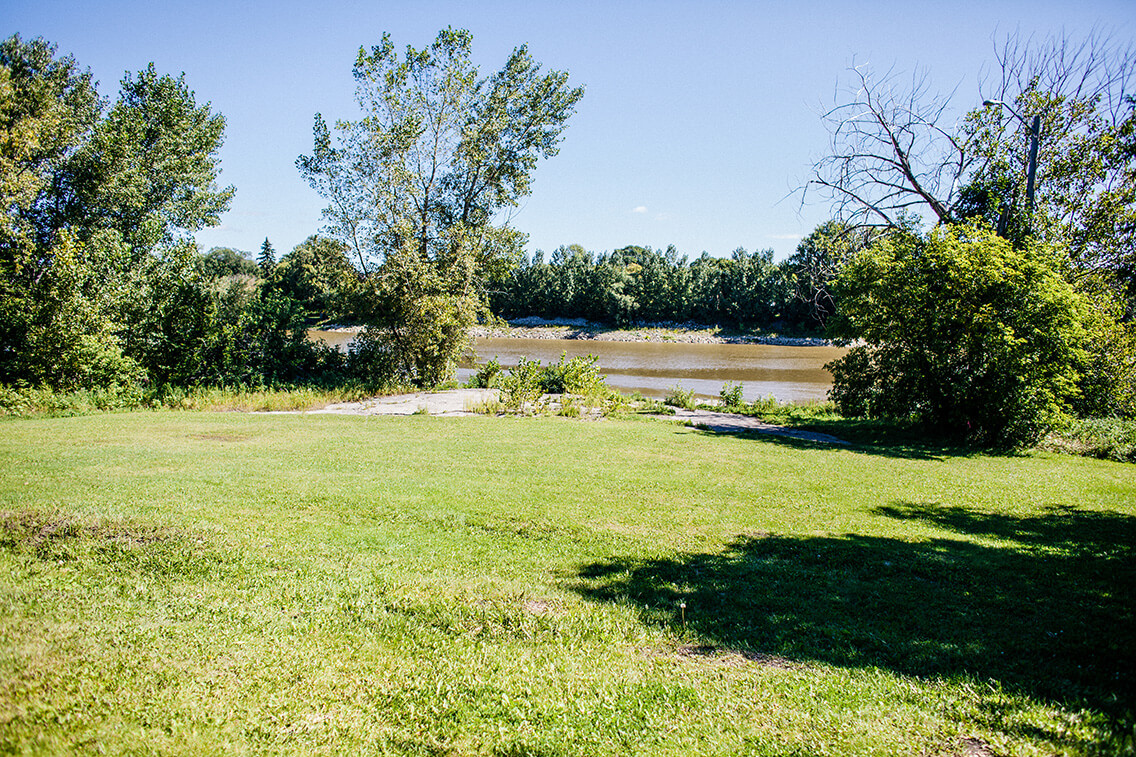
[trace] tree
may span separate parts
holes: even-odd
[[[877,78],[866,65],[852,70],[853,85],[824,117],[832,139],[829,152],[814,164],[814,175],[804,191],[817,190],[832,202],[836,218],[851,225],[899,228],[910,224],[912,214],[928,217],[935,223],[981,222],[1018,243],[1030,234],[1063,247],[1079,273],[1098,271],[1113,277],[1136,261],[1136,177],[1131,135],[1135,127],[1130,93],[1136,71],[1136,52],[1096,33],[1079,44],[1067,38],[1023,42],[1015,33],[995,51],[995,75],[988,78],[974,102],[990,101],[1007,104],[973,108],[960,120],[952,116],[951,97],[932,94],[926,72],[920,72],[906,85],[893,71]],[[1035,211],[1027,215],[1025,192],[1028,134],[1022,123],[1036,116],[1042,118]]]
[[[928,72],[917,70],[908,85],[892,70],[877,78],[868,64],[851,69],[852,86],[846,90],[844,99],[823,115],[831,139],[829,151],[813,165],[813,179],[805,186],[804,199],[810,189],[816,189],[832,204],[835,218],[852,226],[899,228],[912,213],[927,212],[939,222],[952,222],[959,191],[975,168],[979,158],[965,138],[959,137],[949,115],[950,98],[931,93]]]
[[[257,260],[258,265],[262,276],[267,279],[271,276],[276,266],[276,257],[275,252],[267,236],[261,246],[261,250]]]
[[[77,150],[88,139],[100,116],[100,103],[89,72],[81,71],[71,56],[56,58],[56,48],[40,38],[25,42],[16,34],[0,43],[0,225],[0,380],[53,381],[49,357],[52,343],[65,352],[76,340],[86,342],[88,349],[76,351],[90,355],[90,345],[105,331],[106,323],[92,316],[75,296],[90,277],[80,268],[82,253],[72,235],[62,234],[59,191]],[[53,339],[51,323],[69,323],[69,339]],[[67,371],[79,382],[85,378],[80,372]]]
[[[87,230],[110,229],[117,231],[136,257],[192,240],[192,233],[217,224],[235,194],[234,187],[217,188],[216,181],[225,122],[223,116],[211,112],[209,103],[198,105],[183,76],[158,75],[152,63],[144,70],[122,79],[119,98],[77,156],[74,179],[75,193],[69,199],[69,223]]]
[[[990,101],[954,122],[949,115],[950,98],[930,95],[924,74],[905,87],[891,74],[875,80],[866,69],[855,70],[856,88],[826,116],[832,137],[832,151],[816,163],[812,186],[827,194],[840,221],[854,227],[882,227],[888,233],[872,242],[885,255],[915,257],[869,266],[869,253],[859,253],[838,290],[853,297],[839,327],[841,337],[869,342],[834,366],[836,400],[846,412],[914,416],[932,425],[963,424],[977,436],[996,441],[1026,441],[1063,412],[1093,413],[1132,412],[1130,386],[1135,382],[1133,340],[1115,320],[1125,310],[1114,302],[1129,290],[1136,265],[1136,150],[1132,149],[1134,103],[1128,95],[1136,68],[1136,53],[1098,34],[1077,45],[1066,38],[1023,43],[1013,34],[995,54],[998,64],[976,101]],[[891,306],[894,319],[917,311],[902,311],[881,283],[887,281],[921,307],[920,316],[903,319],[906,336],[865,314],[866,293]],[[1029,129],[1035,117],[1041,121],[1035,197],[1032,209],[1026,195]],[[981,285],[991,273],[974,257],[985,248],[1005,259],[1006,276]],[[895,270],[922,282],[922,266],[937,255],[940,279],[913,291]],[[980,228],[1005,240],[1024,261],[976,235]],[[936,331],[941,308],[953,314],[951,330]],[[937,225],[927,241],[915,231],[925,218]],[[1027,358],[1006,340],[1038,350]],[[952,376],[950,386],[935,380],[934,373]],[[1094,338],[1073,338],[1076,331],[1093,331]],[[970,361],[951,363],[951,351]],[[1019,302],[1017,320],[1007,302]],[[1046,297],[1069,298],[1068,307]],[[1056,275],[1073,296],[1052,282]],[[1051,309],[1043,313],[1034,308],[1039,301]],[[957,275],[966,270],[976,281]]]
[[[336,320],[353,319],[357,289],[358,273],[347,256],[347,247],[340,241],[319,235],[313,235],[298,245],[280,261],[271,285],[283,295],[301,304],[309,321],[315,323]]]
[[[198,258],[190,234],[203,226],[217,223],[234,190],[216,190],[217,158],[225,121],[197,104],[182,78],[158,76],[152,67],[123,79],[121,95],[106,114],[88,72],[81,72],[71,57],[56,58],[56,48],[41,39],[24,42],[16,35],[0,43],[0,238],[0,382],[23,381],[68,389],[136,383],[172,358],[154,349],[167,341],[154,331],[156,314],[173,306],[156,298],[176,291],[162,283],[199,268],[187,265]]]
[[[9,256],[34,248],[48,248],[56,241],[62,203],[59,195],[76,153],[89,138],[100,116],[101,104],[89,71],[81,71],[71,56],[56,57],[56,48],[40,38],[25,43],[17,33],[0,43],[0,125],[4,146],[0,153],[0,201],[4,210],[0,215],[0,242]]]
[[[531,190],[531,174],[539,158],[554,156],[563,130],[584,90],[569,87],[567,72],[542,73],[525,46],[515,49],[499,72],[482,79],[470,60],[472,39],[468,31],[445,29],[426,50],[407,49],[400,58],[386,33],[380,45],[360,50],[353,69],[362,119],[336,123],[340,146],[333,146],[329,127],[318,113],[315,119],[313,153],[296,160],[301,174],[330,204],[325,210],[328,232],[348,246],[377,304],[369,326],[372,344],[395,379],[426,385],[449,377],[468,342],[468,329],[486,308],[486,283],[501,276],[519,258],[524,236],[499,218],[500,211],[516,206]]]
[[[227,247],[212,247],[203,255],[205,272],[209,276],[219,278],[234,276],[255,277],[259,275],[260,269],[249,253]]]
[[[863,342],[829,366],[834,378],[832,396],[842,414],[911,419],[941,431],[999,445],[1029,443],[1076,404],[1082,375],[1093,360],[1087,348],[1096,308],[1061,275],[1061,255],[1050,246],[1032,239],[1018,248],[983,227],[941,225],[925,237],[909,233],[892,234],[853,256],[835,283],[840,309],[830,328],[835,337]]]
[[[787,273],[794,298],[806,306],[808,317],[813,326],[824,326],[838,308],[832,290],[839,271],[855,252],[866,248],[875,234],[870,230],[860,229],[838,221],[829,221],[819,225],[799,243],[794,253],[782,264]]]
[[[970,113],[961,128],[981,160],[963,192],[958,213],[963,217],[979,215],[996,224],[1002,235],[1017,240],[1030,233],[1067,248],[1074,275],[1113,274],[1136,254],[1136,158],[1131,149],[1134,114],[1130,92],[1136,73],[1136,49],[1122,46],[1097,33],[1078,44],[1066,39],[1054,39],[1028,45],[1011,36],[996,52],[996,75],[983,86],[985,100],[995,104]],[[1026,190],[1029,132],[1021,121],[1030,121],[1040,118],[1035,211],[1028,213]]]

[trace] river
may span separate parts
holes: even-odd
[[[726,381],[741,384],[746,402],[772,395],[778,401],[812,402],[825,400],[832,376],[822,368],[824,364],[843,355],[846,349],[829,346],[800,346],[720,344],[514,338],[480,338],[475,341],[476,363],[480,365],[495,356],[504,368],[514,367],[522,356],[545,364],[556,363],[563,351],[568,357],[593,354],[609,386],[623,393],[638,391],[645,396],[663,398],[675,386],[694,391],[697,396],[715,398]],[[311,336],[345,349],[354,335],[350,333],[312,331]],[[459,368],[458,379],[464,383],[476,369],[467,363]]]

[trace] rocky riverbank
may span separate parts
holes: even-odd
[[[623,329],[614,329],[601,324],[575,319],[542,319],[536,317],[516,319],[500,326],[478,326],[471,330],[474,337],[486,338],[572,339],[621,342],[664,342],[720,344],[761,344],[791,346],[823,346],[831,344],[828,340],[817,338],[788,337],[772,335],[750,335],[725,332],[720,328],[691,323],[677,324],[670,323],[652,324]]]

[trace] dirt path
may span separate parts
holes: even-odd
[[[479,405],[498,401],[501,393],[495,389],[458,389],[436,392],[426,392],[373,398],[359,402],[334,404],[319,410],[306,411],[313,414],[360,415],[410,415],[423,413],[436,416],[467,416],[476,414],[474,409]],[[724,433],[755,432],[822,443],[844,445],[848,443],[830,435],[785,427],[765,422],[750,416],[717,411],[676,409],[675,414],[654,416],[661,419],[676,419],[697,427]]]

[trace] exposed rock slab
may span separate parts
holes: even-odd
[[[435,392],[425,392],[372,398],[359,402],[333,404],[319,410],[308,411],[313,414],[366,415],[402,415],[425,414],[441,416],[462,416],[475,414],[473,408],[482,404],[494,402],[499,399],[499,389],[458,389]]]

